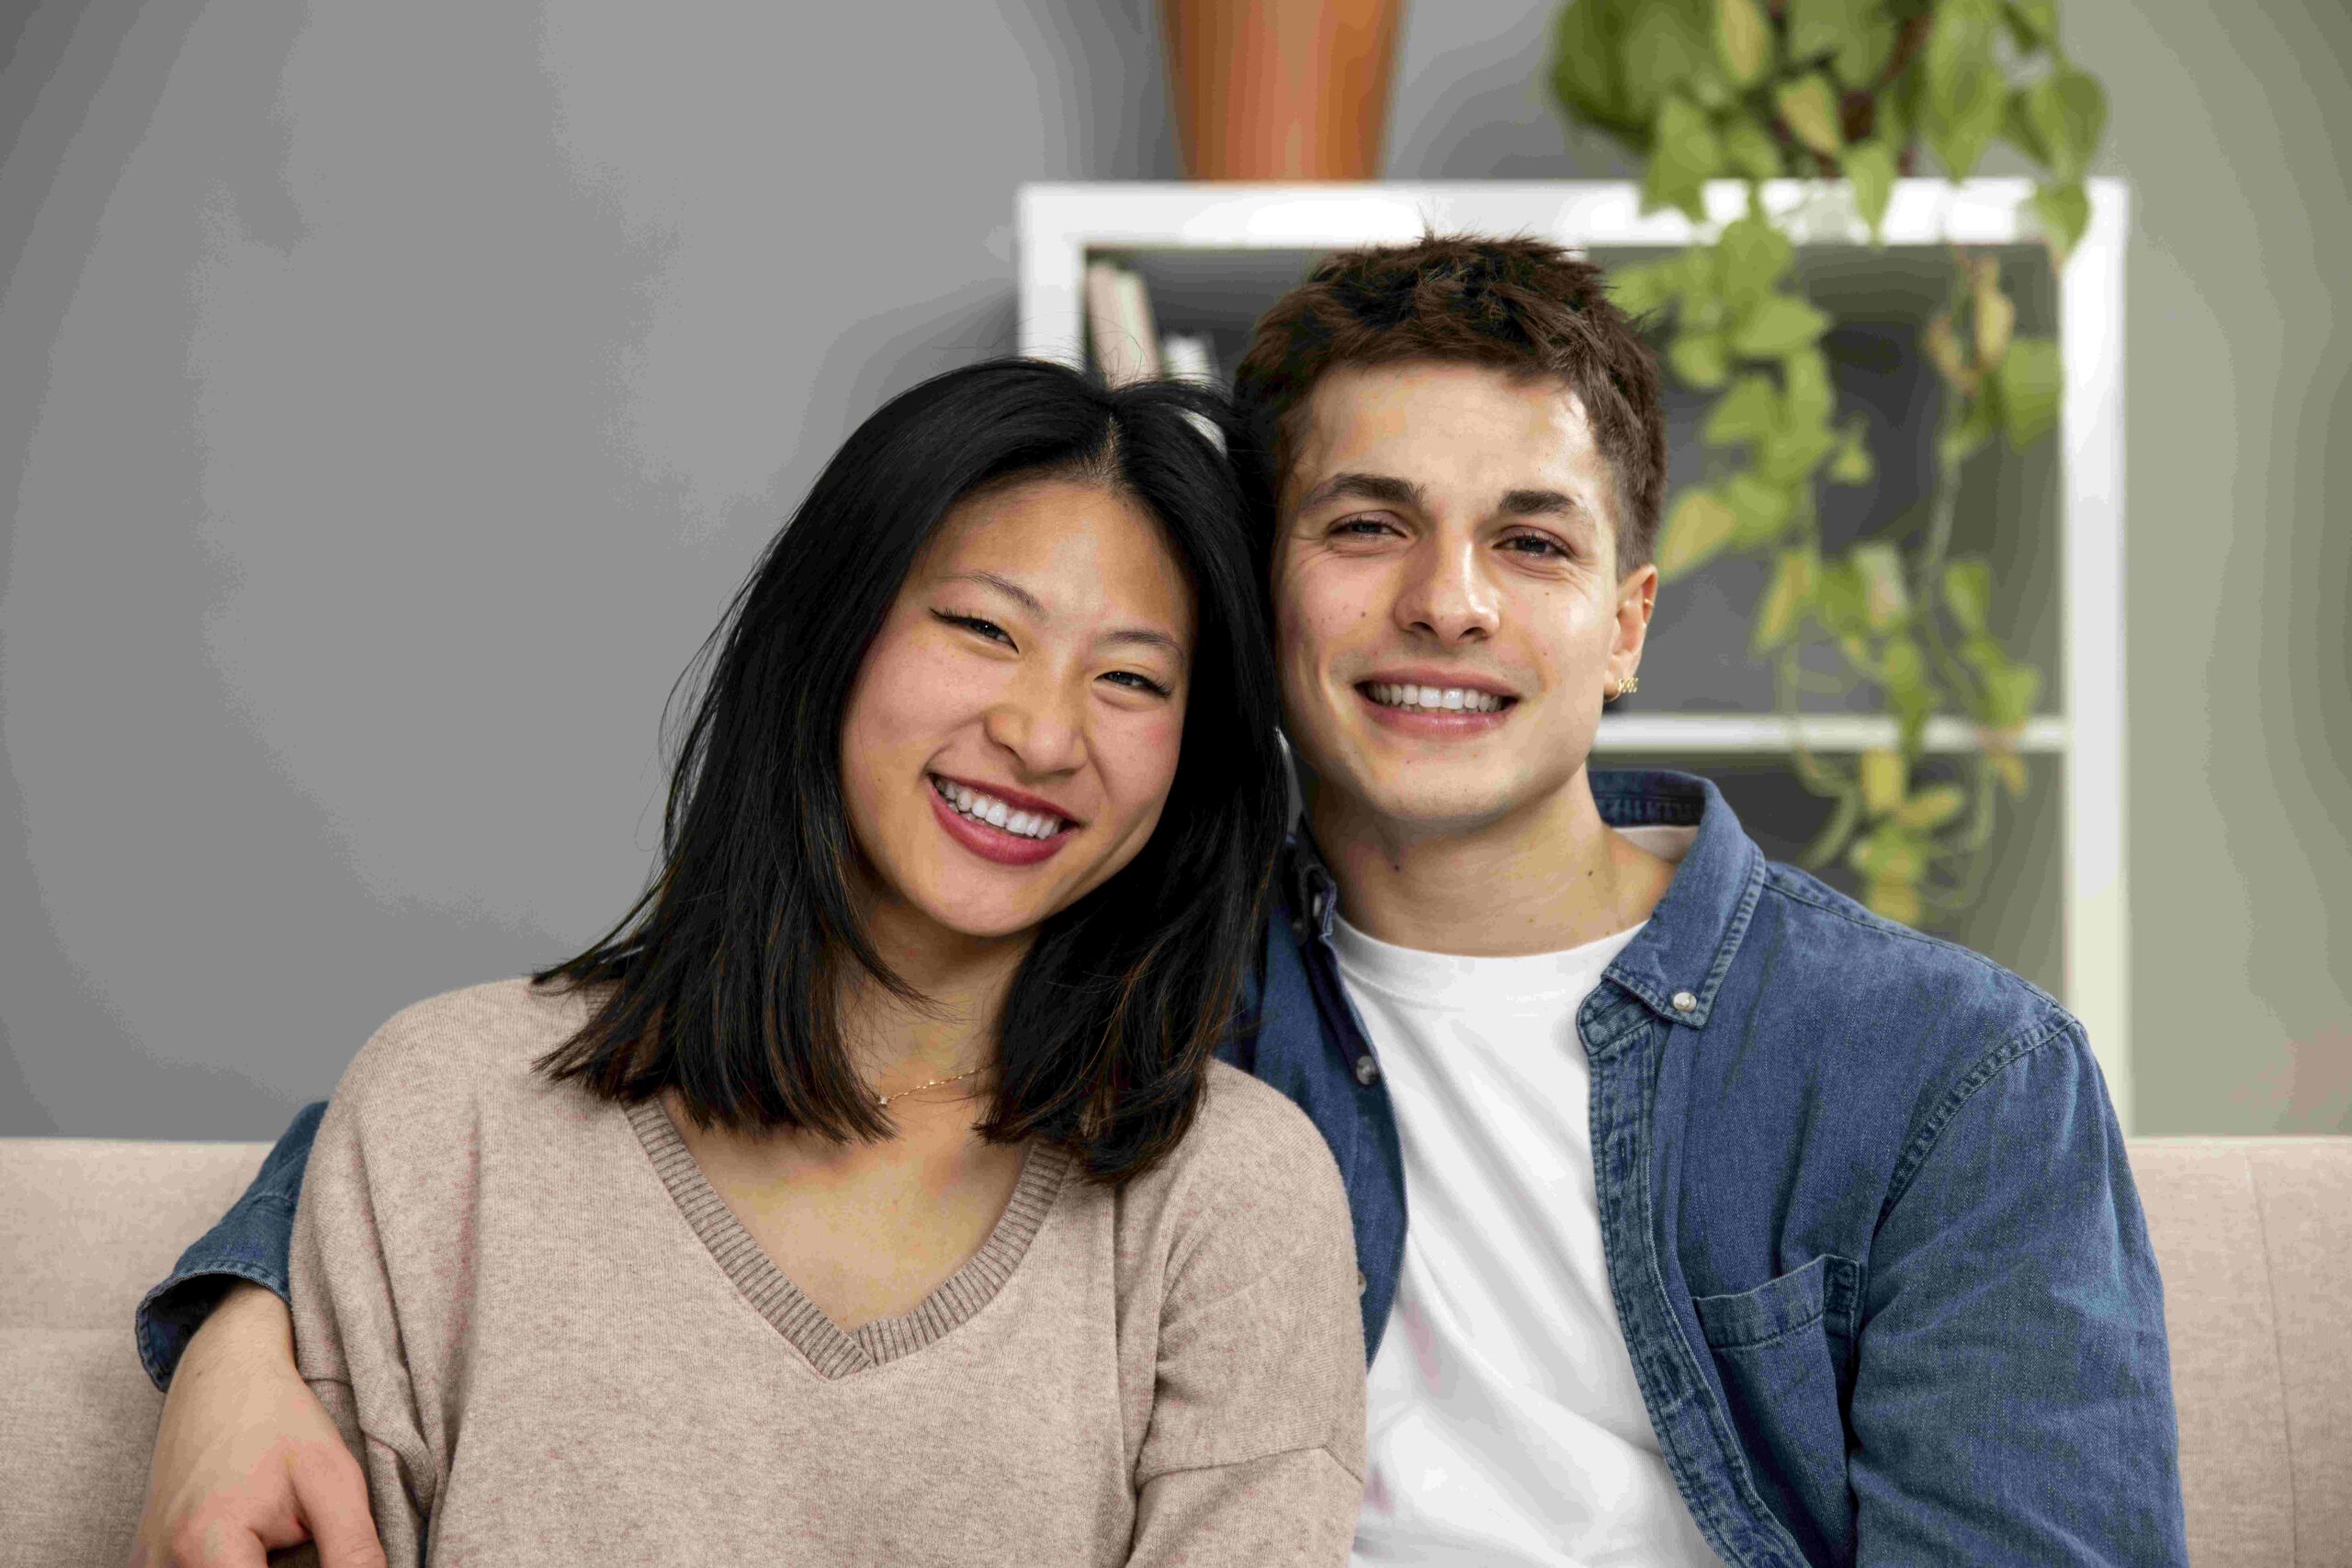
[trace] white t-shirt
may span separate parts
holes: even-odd
[[[1574,1016],[1639,927],[1566,952],[1508,958],[1459,957],[1400,948],[1370,938],[1340,919],[1332,937],[1342,978],[1382,1063],[1401,1135],[1408,1218],[1401,1281],[1368,1385],[1369,1459],[1353,1560],[1356,1568],[1404,1563],[1487,1568],[1714,1568],[1718,1562],[1686,1509],[1647,1419],[1607,1279],[1589,1130],[1589,1072]],[[1679,859],[1693,835],[1687,829],[1655,829],[1625,834],[1649,851]]]

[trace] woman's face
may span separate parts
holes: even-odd
[[[1193,594],[1154,521],[1134,501],[1086,482],[1017,479],[968,497],[950,512],[905,581],[854,683],[842,724],[841,776],[851,826],[873,883],[877,923],[900,924],[906,915],[969,938],[1024,933],[1107,880],[1134,858],[1155,829],[1176,773],[1195,630]]]

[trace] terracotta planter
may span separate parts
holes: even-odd
[[[1160,0],[1170,96],[1191,177],[1204,180],[1366,180],[1379,177],[1396,42],[1404,0]]]

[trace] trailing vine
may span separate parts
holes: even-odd
[[[1728,550],[1763,555],[1773,564],[1754,615],[1751,651],[1772,666],[1781,709],[1791,716],[1821,676],[1805,666],[1809,649],[1829,647],[1848,683],[1872,687],[1895,724],[1896,745],[1841,760],[1795,746],[1796,776],[1833,805],[1804,860],[1816,868],[1844,860],[1872,908],[1910,924],[1949,919],[1976,898],[2003,798],[2022,795],[2029,780],[2017,746],[2042,679],[1989,628],[1996,588],[1987,561],[1951,554],[1962,471],[1997,439],[2019,451],[2047,437],[2056,423],[2062,371],[2055,340],[2021,333],[1995,256],[1955,247],[1949,299],[1922,331],[1919,346],[1942,385],[1933,482],[1923,506],[1840,552],[1823,548],[1817,487],[1869,483],[1876,466],[1860,412],[1841,415],[1822,340],[1832,321],[1794,285],[1787,209],[1767,209],[1762,182],[1795,177],[1851,206],[1876,239],[1899,176],[1915,173],[1923,146],[1951,179],[1967,178],[1996,140],[2006,140],[2042,172],[2028,206],[2058,266],[2088,225],[2085,174],[2105,128],[2105,93],[2059,46],[2055,0],[1568,0],[1556,23],[1551,85],[1567,118],[1617,140],[1643,162],[1644,210],[1678,208],[1700,226],[1698,241],[1675,257],[1615,272],[1618,302],[1670,332],[1663,358],[1672,378],[1717,395],[1702,426],[1709,471],[1675,495],[1656,553],[1662,578],[1680,577]],[[1924,769],[1928,721],[1941,712],[1966,716],[1976,743],[1954,769]],[[1704,208],[1706,183],[1721,177],[1747,184],[1745,214],[1714,228]]]

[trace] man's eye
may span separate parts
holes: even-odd
[[[1569,553],[1556,542],[1539,536],[1515,536],[1504,541],[1504,548],[1541,558],[1566,558]]]
[[[1390,525],[1381,519],[1372,518],[1348,518],[1335,525],[1331,530],[1334,535],[1361,537],[1375,536],[1393,531]]]
[[[944,624],[971,631],[982,637],[1012,646],[1012,638],[1001,626],[981,617],[949,612],[933,610],[934,617]]]

